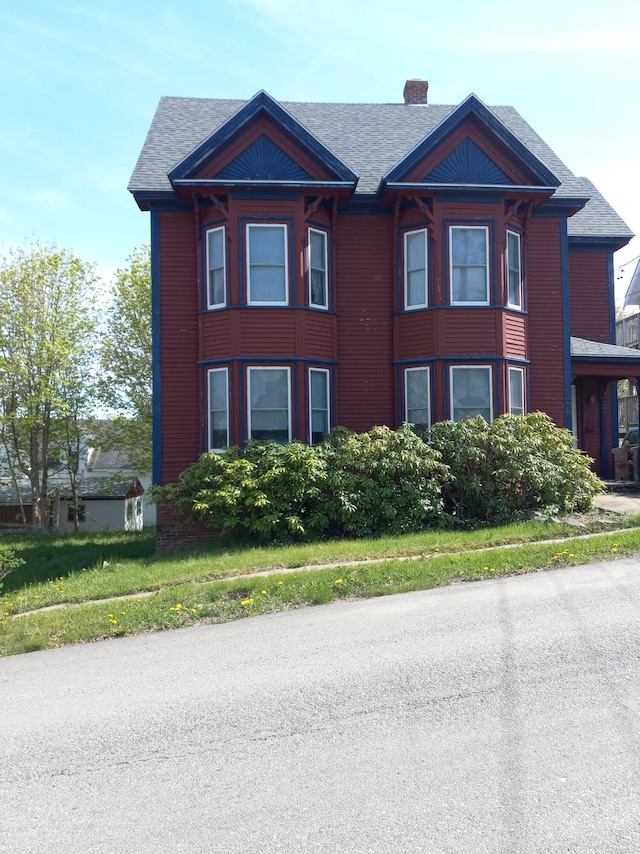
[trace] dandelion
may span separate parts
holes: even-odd
[[[570,553],[569,556],[569,558],[574,558],[575,556],[575,554],[574,553]]]
[[[190,608],[191,612],[195,614],[196,612],[197,614],[197,609],[195,608]]]
[[[245,606],[249,605],[253,603],[253,598],[251,597],[252,598],[247,598],[241,601],[240,604],[241,606]]]
[[[336,585],[340,585],[343,583],[343,579],[341,578],[337,579],[336,579],[334,583]]]
[[[108,617],[108,618],[112,619],[114,618],[114,614],[111,613],[107,615]]]
[[[490,567],[489,572],[495,573],[496,571],[496,569],[495,568],[491,568]]]
[[[280,586],[284,584],[283,583],[282,581],[278,581],[278,585]]]
[[[611,548],[612,553],[616,553],[618,552],[618,548],[615,546]]]
[[[122,611],[119,613],[122,615],[126,615],[126,612]]]
[[[483,571],[488,572],[486,571],[490,571],[489,570],[488,566],[484,566],[483,569]]]
[[[267,595],[267,591],[266,590],[262,590],[261,593],[261,595]]]
[[[115,618],[110,620],[110,623],[114,625],[117,625],[118,623],[117,618],[116,620]]]

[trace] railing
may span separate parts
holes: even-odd
[[[616,322],[616,343],[620,346],[634,347],[638,349],[640,342],[640,315],[639,313],[626,317]]]
[[[621,434],[627,432],[628,429],[638,426],[639,422],[638,415],[638,395],[632,395],[630,396],[618,397],[618,416],[619,430]]]

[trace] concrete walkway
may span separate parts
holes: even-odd
[[[603,510],[623,515],[640,514],[640,493],[632,492],[617,492],[613,493],[607,493],[597,496],[594,500],[594,505]]]

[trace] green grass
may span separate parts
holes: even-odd
[[[11,654],[106,638],[171,628],[200,622],[217,623],[248,616],[350,598],[359,598],[433,588],[457,581],[472,581],[606,559],[640,552],[640,528],[620,530],[584,539],[575,538],[585,532],[565,524],[532,522],[459,533],[431,531],[420,534],[370,540],[330,542],[271,548],[232,547],[219,541],[201,549],[170,556],[155,557],[151,536],[114,534],[79,537],[26,537],[14,540],[14,548],[27,562],[21,570],[5,579],[0,616],[0,654]],[[562,545],[540,543],[542,539],[571,535],[574,539]],[[258,578],[237,577],[245,573],[275,568],[275,574]],[[336,567],[294,571],[296,567],[336,562]],[[366,558],[383,559],[379,564],[345,565]],[[133,597],[116,601],[90,602],[124,594]],[[640,526],[640,517],[628,517],[621,524]],[[44,606],[70,603],[59,610],[35,610]]]

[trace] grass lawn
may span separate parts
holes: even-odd
[[[396,537],[259,548],[219,542],[167,556],[155,556],[153,535],[113,533],[57,536],[23,536],[8,541],[26,564],[5,579],[0,602],[0,654],[5,655],[204,622],[221,622],[257,614],[329,602],[340,598],[359,598],[432,588],[458,581],[477,581],[494,577],[613,558],[640,552],[640,517],[624,517],[615,528],[594,513],[583,529],[564,523],[534,521],[472,531],[433,531]],[[551,538],[568,538],[563,543],[543,543]]]

